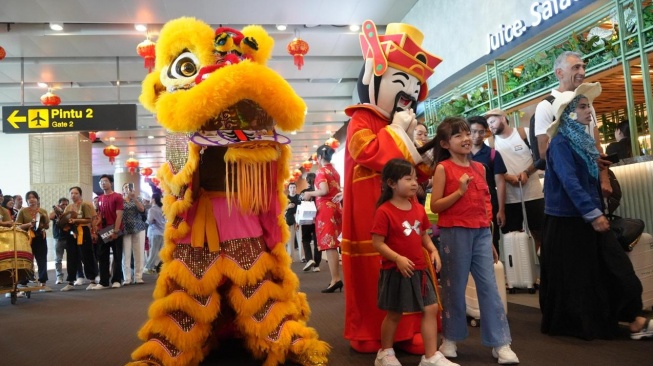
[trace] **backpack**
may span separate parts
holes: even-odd
[[[531,117],[529,127],[529,138],[531,142],[531,152],[533,160],[533,164],[536,169],[541,170],[545,170],[546,166],[546,160],[542,157],[540,157],[538,141],[535,135],[535,112]],[[556,96],[550,95],[543,99],[547,101],[552,105],[554,101]]]

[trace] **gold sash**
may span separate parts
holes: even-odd
[[[200,248],[204,246],[204,241],[205,237],[211,252],[218,252],[220,248],[219,234],[213,211],[213,208],[211,200],[212,198],[227,197],[226,192],[207,191],[200,189],[199,200],[196,213],[192,227],[191,236],[191,246]]]

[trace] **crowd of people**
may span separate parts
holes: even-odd
[[[77,286],[87,285],[86,290],[99,290],[144,283],[143,274],[156,272],[159,261],[158,254],[162,247],[165,221],[162,211],[162,194],[156,190],[152,195],[153,204],[137,196],[132,183],[125,184],[122,188],[122,194],[113,191],[113,176],[103,174],[98,181],[103,194],[94,197],[92,201],[84,200],[82,188],[77,186],[69,188],[67,197],[60,197],[49,213],[42,206],[39,194],[35,191],[29,191],[24,195],[27,206],[23,207],[23,198],[19,195],[4,195],[0,215],[0,227],[16,227],[28,233],[37,269],[35,277],[28,276],[20,279],[19,287],[27,287],[29,281],[34,281],[40,292],[49,292],[53,290],[47,285],[48,280],[47,261],[48,249],[47,230],[52,229],[55,258],[55,284],[66,284],[60,291],[72,291]],[[63,267],[65,251],[66,273]],[[21,290],[16,296],[25,296]]]

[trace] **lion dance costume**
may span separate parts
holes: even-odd
[[[345,170],[343,222],[342,259],[346,297],[345,330],[344,335],[356,352],[375,353],[380,347],[380,329],[385,313],[377,309],[377,285],[382,256],[373,248],[371,237],[372,216],[381,192],[381,172],[385,164],[393,158],[404,158],[416,166],[419,179],[426,180],[431,174],[428,162],[424,162],[413,142],[412,130],[417,121],[407,116],[410,108],[415,109],[418,100],[424,100],[428,93],[426,82],[442,59],[425,51],[421,46],[423,35],[418,29],[406,24],[394,23],[387,26],[385,35],[379,35],[374,24],[368,20],[363,25],[360,40],[365,64],[358,80],[358,93],[362,103],[349,107],[345,111],[351,118],[348,125],[345,155]],[[410,353],[420,354],[424,352],[420,331],[421,313],[403,315],[394,339],[399,342],[398,347]]]
[[[298,277],[290,270],[290,258],[283,247],[289,235],[281,208],[287,206],[282,184],[288,174],[288,165],[291,155],[288,138],[275,132],[275,125],[288,132],[302,127],[306,107],[287,82],[265,64],[272,52],[273,40],[260,26],[248,26],[241,31],[222,27],[214,32],[207,24],[192,18],[181,18],[169,22],[163,28],[157,43],[155,70],[145,78],[140,100],[167,130],[167,164],[160,168],[158,174],[164,194],[164,211],[168,222],[160,255],[164,263],[153,294],[154,300],[149,309],[149,319],[138,333],[144,343],[132,353],[133,365],[197,365],[221,337],[242,337],[245,345],[256,358],[265,359],[264,365],[278,365],[288,360],[304,365],[326,365],[329,347],[306,322],[310,312],[305,294],[298,292]]]

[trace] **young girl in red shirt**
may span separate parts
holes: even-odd
[[[403,312],[423,312],[421,328],[425,351],[419,366],[450,366],[457,365],[447,360],[437,349],[437,320],[438,306],[434,283],[428,271],[423,248],[429,251],[429,258],[439,272],[441,266],[439,254],[426,231],[430,226],[424,207],[419,204],[415,197],[418,187],[415,169],[408,161],[401,159],[392,159],[384,167],[382,174],[382,193],[378,202],[372,229],[372,242],[374,247],[382,256],[382,267],[378,283],[378,294],[377,307],[387,312],[381,326],[381,347],[375,360],[375,366],[400,366],[392,347],[396,330]]]
[[[496,259],[490,230],[491,212],[490,196],[483,165],[471,160],[472,142],[470,128],[464,119],[457,117],[450,117],[443,120],[437,129],[436,137],[423,147],[431,149],[437,165],[435,171],[430,206],[432,211],[439,214],[438,221],[440,233],[443,267],[441,278],[443,294],[443,342],[439,349],[448,358],[457,357],[456,342],[464,340],[468,335],[466,316],[465,291],[470,270],[476,283],[479,305],[482,314],[481,337],[482,344],[492,348],[492,356],[497,358],[499,364],[515,364],[520,362],[510,347],[511,337],[505,311],[499,295],[494,273],[493,263]]]

